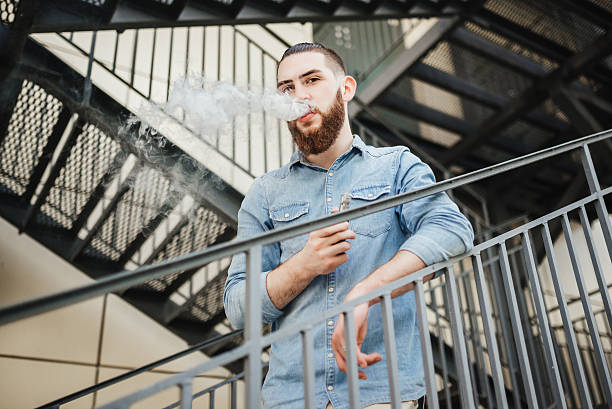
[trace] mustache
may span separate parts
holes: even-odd
[[[309,112],[309,113],[313,113],[322,114],[322,112],[318,107],[314,106],[312,106]],[[290,124],[292,124],[296,123],[299,118],[294,119],[296,120],[286,121]],[[306,116],[308,114],[307,112]]]

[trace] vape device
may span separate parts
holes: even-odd
[[[351,195],[347,193],[345,193],[341,195],[340,209],[338,210],[341,212],[348,209],[349,207],[350,202],[351,198]]]

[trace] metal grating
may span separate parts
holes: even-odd
[[[223,296],[224,286],[227,276],[227,271],[224,271],[215,277],[209,282],[198,292],[188,310],[181,313],[180,318],[199,321],[202,322],[206,322],[219,316],[219,314],[224,314]]]
[[[510,138],[519,142],[521,145],[529,147],[531,151],[535,151],[549,145],[554,144],[555,135],[553,133],[545,131],[537,127],[532,126],[522,121],[514,121],[503,133]]]
[[[18,5],[19,7],[20,0],[0,0],[0,20],[2,24],[7,25],[11,24],[15,21]]]
[[[164,260],[173,258],[203,249],[214,243],[220,235],[224,233],[228,226],[220,220],[216,214],[210,210],[200,206],[194,213],[189,222],[173,237],[156,257],[153,262],[156,263]],[[164,291],[182,272],[178,272],[161,278],[144,283],[139,289],[158,292]]]
[[[70,229],[86,203],[104,175],[109,169],[115,156],[120,150],[120,145],[92,124],[84,124],[71,151],[65,166],[61,169],[60,173],[41,208],[41,212],[36,216],[36,222],[39,224]]]
[[[110,259],[116,262],[142,229],[158,214],[163,204],[168,200],[170,191],[172,186],[169,180],[161,175],[157,170],[149,167],[142,167],[138,172],[132,183],[128,192],[123,196],[90,243],[83,253],[91,257]]]
[[[33,82],[24,80],[8,126],[8,131],[0,150],[0,192],[21,196],[24,192],[27,186],[34,168],[38,162],[44,148],[62,109],[62,103]]]
[[[80,0],[86,3],[88,3],[94,6],[99,7],[103,6],[105,4],[106,0]]]
[[[483,38],[504,48],[513,53],[529,59],[538,64],[545,70],[549,72],[557,68],[559,64],[533,51],[528,49],[513,41],[494,32],[485,29],[475,24],[468,22],[463,26],[468,30],[473,33],[478,35]]]
[[[515,98],[524,90],[532,85],[532,80],[527,77],[516,72],[488,59],[463,48],[447,42],[440,42],[423,60],[424,63],[443,71],[461,78],[494,94],[508,98]]]
[[[490,0],[484,5],[487,9],[537,34],[562,46],[574,52],[578,52],[604,33],[603,29],[574,14],[565,10],[554,1],[548,0],[533,1],[509,0]]]
[[[482,105],[417,79],[407,77],[403,77],[398,83],[395,91],[401,95],[406,96],[423,105],[454,117],[462,119],[473,124],[477,124],[491,116],[494,110]]]
[[[602,8],[611,12],[612,12],[612,1],[608,0],[587,0],[594,4]]]

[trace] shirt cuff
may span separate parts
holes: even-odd
[[[415,254],[428,266],[447,259],[449,255],[445,249],[441,247],[440,243],[433,240],[426,235],[417,233],[406,240],[402,245],[399,250],[407,250]],[[465,247],[459,238],[455,236],[456,240],[460,243],[462,248]]]
[[[260,285],[262,289],[262,302],[263,322],[273,322],[277,319],[283,315],[283,312],[277,309],[274,305],[268,293],[266,284],[267,276],[271,271],[268,271],[261,275],[261,281]]]

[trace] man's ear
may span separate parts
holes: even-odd
[[[348,102],[353,99],[356,93],[357,84],[355,79],[351,76],[345,76],[342,84],[341,85],[341,89],[343,102]]]

